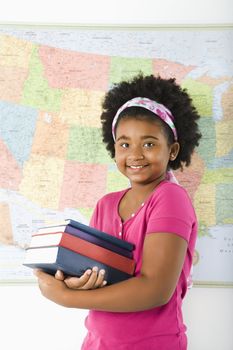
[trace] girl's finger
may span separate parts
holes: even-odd
[[[81,288],[86,290],[90,289],[94,289],[95,288],[95,284],[97,280],[98,276],[98,266],[97,268],[96,266],[92,268],[92,272],[90,276],[88,281],[87,282],[87,283]]]
[[[105,274],[105,270],[101,269],[98,274],[98,276],[94,286],[94,288],[98,288],[101,287],[104,281]]]
[[[64,281],[68,288],[73,289],[82,289],[82,288],[88,281],[92,272],[92,270],[88,269],[82,276],[78,278],[79,277],[67,277]]]
[[[105,279],[100,287],[103,287],[107,285],[107,281]]]
[[[64,275],[62,271],[58,270],[57,269],[55,276],[56,279],[59,280],[63,281],[64,279]]]

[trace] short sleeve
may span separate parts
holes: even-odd
[[[173,233],[180,236],[189,242],[190,236],[194,225],[196,221],[195,213],[190,199],[187,193],[181,186],[175,184],[169,183],[164,184],[166,185],[159,187],[152,199],[150,204],[150,208],[148,208],[148,216],[147,233],[161,233],[159,232]]]

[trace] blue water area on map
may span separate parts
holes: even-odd
[[[16,282],[21,280],[28,281],[32,281],[36,279],[34,278],[33,280],[33,277],[32,270],[22,265],[25,257],[25,250],[22,249],[16,246],[6,245],[4,245],[0,244],[0,283],[4,282],[8,282],[12,281]],[[10,262],[9,260],[9,255],[11,258]]]
[[[193,277],[194,281],[198,281],[204,283],[206,282],[216,284],[220,283],[223,284],[233,284],[233,240],[232,225],[217,225],[209,228],[209,236],[199,237],[196,245],[196,249],[198,256],[198,263],[194,266],[194,270]]]
[[[0,136],[10,151],[13,155],[20,166],[28,159],[30,152],[34,135],[38,113],[38,111],[34,108],[17,105],[11,103],[0,101]]]

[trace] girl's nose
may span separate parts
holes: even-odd
[[[142,155],[138,156],[136,156],[131,159],[134,161],[139,161],[144,159],[144,156]]]
[[[141,149],[136,148],[132,150],[129,156],[130,159],[136,161],[136,160],[140,160],[144,159],[144,156],[141,150]]]

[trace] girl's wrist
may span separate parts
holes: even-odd
[[[61,305],[68,308],[72,308],[73,307],[72,305],[72,301],[73,297],[74,297],[72,292],[78,292],[78,290],[75,290],[69,289],[67,286],[66,289],[62,292],[61,297]]]

